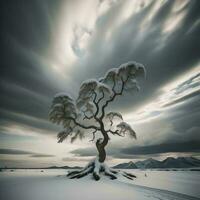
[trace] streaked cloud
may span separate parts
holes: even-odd
[[[29,155],[30,157],[34,157],[38,158],[42,157],[40,158],[47,157],[54,157],[54,155],[45,154],[35,153],[30,151],[26,151],[15,149],[0,149],[0,154],[3,155],[7,154],[10,155],[16,155],[14,156],[19,155]]]
[[[138,123],[142,122],[146,120],[150,120],[154,118],[156,118],[168,111],[168,109],[171,109],[171,106],[177,106],[181,103],[185,103],[187,102],[194,97],[199,97],[200,93],[200,67],[199,65],[193,69],[189,72],[183,75],[183,77],[179,77],[179,79],[176,79],[176,86],[174,82],[172,88],[172,83],[168,83],[166,86],[160,87],[162,94],[158,96],[150,102],[145,104],[145,105],[138,109],[138,111],[134,113],[130,113],[124,116],[129,121],[134,121],[134,123]],[[135,117],[133,118],[130,117],[134,115]],[[169,84],[169,89],[168,87]]]
[[[5,154],[20,155],[24,155],[29,154],[27,155],[32,154],[33,154],[33,152],[27,151],[18,150],[14,149],[0,149],[0,154]]]

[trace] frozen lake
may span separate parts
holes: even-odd
[[[68,170],[56,169],[43,170],[13,170],[15,171],[6,170],[0,173],[0,199],[5,200],[40,200],[44,199],[53,200],[53,199],[60,200],[74,200],[84,198],[84,200],[97,199],[119,200],[133,199],[137,200],[154,199],[161,199],[165,200],[172,199],[180,200],[185,199],[200,199],[200,171],[152,171],[148,170],[144,171],[136,170],[125,170],[135,174],[137,177],[134,181],[121,178],[117,180],[110,180],[104,176],[100,181],[97,182],[88,177],[76,180],[71,180],[65,177]]]

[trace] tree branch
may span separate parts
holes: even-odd
[[[103,91],[101,91],[102,93],[102,97],[98,99],[100,100],[97,101],[97,104],[99,104],[101,100],[105,97],[105,95]]]
[[[97,116],[99,112],[99,106],[97,101],[96,103],[97,94],[94,90],[95,98],[93,99],[93,103],[94,103],[96,107],[96,111],[94,115],[94,120],[95,118],[98,122]]]
[[[114,131],[110,130],[106,131],[109,132],[114,135],[118,135],[119,136],[124,137],[124,135],[122,135],[117,131],[119,130]]]
[[[91,133],[93,134],[93,138],[90,140],[91,142],[94,141],[95,137],[95,132],[96,134],[97,130],[95,130]]]
[[[101,93],[103,94],[101,98],[96,102],[96,99],[97,95],[95,91],[94,90],[95,96],[94,100],[93,98],[93,103],[94,103],[96,107],[96,111],[94,115],[93,114],[94,119],[100,124],[101,127],[102,123],[101,124],[100,120],[97,116],[99,112],[99,103],[104,97],[104,92]]]
[[[66,119],[70,119],[71,120],[78,126],[84,129],[91,129],[100,130],[100,128],[96,126],[92,125],[86,126],[82,124],[81,124],[78,122],[77,122],[75,118],[71,117],[67,117]]]
[[[83,119],[83,120],[88,119],[89,120],[93,118],[93,115],[89,116],[86,115],[86,112],[88,111],[83,111],[84,116]]]
[[[116,83],[115,82],[114,80],[114,84],[112,90],[114,94],[113,95],[110,99],[108,99],[102,107],[102,113],[100,117],[101,121],[104,117],[105,115],[105,109],[108,105],[110,102],[114,101],[115,97],[121,95],[122,95],[125,85],[129,78],[129,76],[126,77],[128,78],[124,81],[121,77],[122,84],[120,92],[116,92],[114,89]]]
[[[114,76],[113,78],[113,85],[112,89],[113,93],[115,93],[115,89],[116,83]]]
[[[88,119],[89,120],[93,118],[93,115],[90,116],[84,115],[83,120]]]
[[[94,97],[93,102],[96,103],[97,95],[98,94],[94,91],[93,90]]]

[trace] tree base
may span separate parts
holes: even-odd
[[[98,158],[96,158],[96,159],[90,162],[87,166],[80,170],[69,172],[67,175],[70,179],[81,178],[88,175],[88,174],[92,174],[94,179],[97,181],[100,179],[100,173],[104,173],[105,176],[109,176],[111,180],[117,179],[117,176],[120,174],[126,178],[132,180],[135,178],[136,178],[136,176],[130,173],[125,172],[118,170],[110,168],[104,163],[100,163],[98,160]]]

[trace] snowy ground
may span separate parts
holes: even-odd
[[[12,172],[8,170],[6,171],[0,172],[0,199],[5,200],[42,200],[46,199],[51,200],[78,200],[82,199],[87,200],[145,200],[149,199],[152,200],[173,200],[200,199],[200,173],[193,171],[152,171],[126,170],[137,175],[139,177],[133,181],[125,179],[121,177],[117,180],[111,180],[105,176],[99,181],[97,182],[88,177],[76,180],[72,180],[65,177],[67,170],[52,170],[43,170],[44,172],[40,170],[16,170]],[[144,176],[146,172],[147,177]]]

